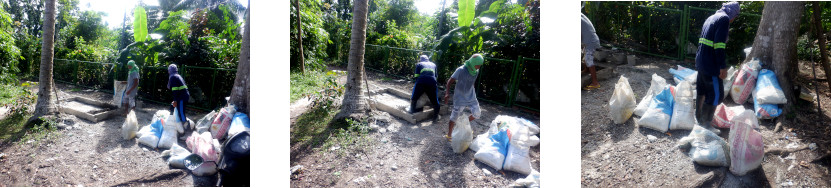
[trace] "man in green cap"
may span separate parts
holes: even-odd
[[[456,83],[453,98],[453,105],[449,123],[449,128],[446,137],[449,141],[455,124],[455,119],[461,114],[465,107],[470,107],[471,114],[468,118],[470,122],[480,117],[481,113],[474,88],[473,86],[478,76],[478,72],[484,61],[483,57],[479,54],[474,54],[461,66],[457,68],[450,78],[447,82],[444,97],[444,101],[449,101],[449,89],[452,84]]]
[[[126,88],[122,95],[122,101],[121,99],[122,106],[125,106],[125,110],[124,114],[127,114],[131,110],[135,109],[135,100],[137,93],[137,89],[139,82],[139,68],[133,60],[129,60],[127,64],[128,73],[127,84]]]

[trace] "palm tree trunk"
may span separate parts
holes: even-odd
[[[249,67],[250,61],[250,8],[246,14],[245,26],[243,35],[243,39],[239,59],[239,63],[237,67],[237,71],[236,76],[229,103],[233,104],[242,112],[246,114],[250,114],[249,110],[250,98],[250,76],[249,78],[250,68]],[[249,4],[250,7],[250,1]]]
[[[54,37],[55,33],[56,5],[55,0],[45,0],[45,7],[43,27],[44,28],[42,37],[43,43],[42,47],[39,77],[39,88],[37,96],[38,96],[34,114],[27,124],[31,124],[35,120],[42,116],[51,115],[57,112],[55,103],[53,100],[54,96],[51,93],[54,87],[53,78]]]
[[[366,33],[368,1],[366,0],[355,0],[353,6],[353,21],[351,35],[351,41],[348,62],[347,72],[348,72],[344,96],[342,103],[341,110],[334,118],[339,119],[347,117],[354,118],[363,117],[367,110],[367,104],[365,95],[362,91],[363,87],[361,81],[363,78],[363,73]]]
[[[303,49],[302,42],[302,33],[301,16],[299,4],[299,0],[296,0],[295,3],[297,19],[297,26],[298,32],[297,37],[300,55],[300,66],[301,72],[305,73],[305,65]]]

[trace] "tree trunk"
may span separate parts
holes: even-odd
[[[302,73],[306,72],[305,71],[305,65],[303,48],[302,43],[302,29],[301,20],[302,16],[301,16],[299,4],[299,0],[296,0],[295,3],[297,18],[297,25],[298,31],[297,38],[300,55],[299,57],[300,59],[300,68]]]
[[[761,20],[752,47],[752,51],[746,61],[757,57],[762,63],[764,68],[768,68],[775,72],[780,85],[784,91],[788,102],[783,109],[783,114],[787,114],[791,110],[794,101],[793,86],[791,82],[796,76],[798,64],[797,53],[797,39],[800,21],[804,8],[804,2],[777,2],[771,1],[765,3]]]
[[[362,91],[363,87],[361,81],[363,78],[363,73],[366,33],[368,1],[366,0],[355,0],[353,6],[353,21],[351,35],[351,42],[348,60],[348,65],[347,70],[348,74],[345,89],[344,97],[342,101],[341,111],[334,118],[339,119],[347,117],[354,118],[363,117],[367,110],[367,104],[365,95]]]
[[[42,37],[43,43],[42,47],[39,77],[39,88],[37,96],[37,101],[34,114],[29,120],[27,124],[31,124],[35,120],[43,116],[55,114],[57,112],[56,105],[53,99],[52,91],[54,86],[53,79],[53,67],[54,47],[54,43],[56,11],[56,0],[47,0],[45,3],[45,7],[43,27],[44,28]]]
[[[239,111],[250,115],[250,97],[250,52],[250,9],[248,9],[246,13],[246,19],[241,48],[236,76],[229,103],[235,105]]]
[[[813,18],[814,32],[815,36],[818,40],[818,44],[821,54],[821,59],[820,61],[826,77],[826,81],[831,89],[831,77],[828,75],[831,74],[831,66],[829,66],[828,58],[826,46],[826,42],[824,34],[824,29],[822,26],[820,18],[821,18],[820,14],[821,14],[820,2],[813,2]]]

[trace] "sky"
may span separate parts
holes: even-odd
[[[104,12],[108,15],[103,16],[103,21],[107,23],[110,29],[115,28],[121,25],[123,21],[123,17],[125,12],[130,14],[132,10],[139,1],[145,2],[143,3],[150,6],[155,6],[159,5],[158,0],[80,0],[79,7],[81,11],[90,10]],[[242,5],[247,6],[248,0],[238,0]]]
[[[414,2],[416,7],[419,11],[420,13],[425,14],[431,15],[436,11],[440,9],[441,9],[441,5],[442,1],[445,1],[446,4],[445,7],[450,7],[454,0],[415,0]]]

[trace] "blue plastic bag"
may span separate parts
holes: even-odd
[[[680,70],[670,68],[669,71],[674,77],[681,81],[688,81],[692,83],[695,83],[695,79],[694,74],[698,72],[696,71],[688,68],[684,68],[680,66],[679,67]]]
[[[157,138],[161,138],[163,130],[163,124],[162,120],[157,120],[157,121],[152,123],[150,126],[151,126],[151,130]]]
[[[251,130],[250,129],[250,120],[248,116],[244,113],[240,112],[236,112],[233,117],[230,125],[228,131],[227,137],[230,138],[235,135],[242,132]]]
[[[782,114],[780,113],[782,112],[780,108],[779,108],[777,104],[759,104],[755,95],[753,96],[754,106],[754,110],[757,117],[761,119],[772,119],[777,117]]]
[[[782,89],[778,83],[777,77],[774,72],[766,69],[762,69],[759,73],[754,91],[754,95],[758,103],[765,104],[783,104],[787,103],[787,100]]]

